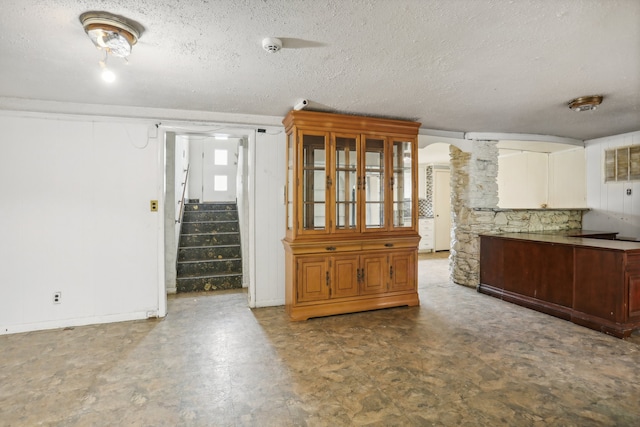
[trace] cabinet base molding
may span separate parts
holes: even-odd
[[[377,296],[372,298],[338,302],[334,302],[303,306],[297,306],[287,305],[286,310],[291,320],[296,321],[308,320],[310,318],[365,311],[404,306],[419,306],[419,298],[417,293],[383,296]]]

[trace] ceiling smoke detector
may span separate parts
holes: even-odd
[[[124,18],[104,12],[86,12],[79,17],[85,31],[96,47],[104,50],[114,56],[125,58],[130,55],[132,47],[137,43],[140,33],[134,26]]]
[[[603,96],[597,95],[595,96],[588,96],[577,98],[571,101],[568,105],[570,109],[577,112],[595,110],[601,103],[603,99]]]
[[[265,38],[262,42],[262,46],[267,52],[271,53],[275,53],[282,49],[282,42],[280,39],[276,38]]]

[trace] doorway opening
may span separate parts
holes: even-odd
[[[194,129],[165,129],[165,192],[164,211],[165,285],[166,293],[221,290],[226,289],[246,289],[251,293],[249,237],[249,171],[248,162],[251,142],[255,139],[254,131],[246,129],[218,129],[214,132]]]
[[[421,240],[419,244],[419,252],[423,254],[431,252],[449,251],[451,247],[451,196],[449,144],[443,143],[434,143],[418,150],[418,160],[419,164],[418,171],[419,232],[421,236]]]

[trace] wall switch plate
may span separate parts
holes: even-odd
[[[59,291],[55,292],[54,291],[53,298],[53,303],[56,304],[60,304],[61,302],[61,292]]]
[[[158,211],[158,200],[151,200],[150,203],[150,209],[153,213],[154,212]]]

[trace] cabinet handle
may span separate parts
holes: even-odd
[[[335,251],[336,249],[336,247],[330,246],[325,248],[327,249],[325,250],[330,251]]]
[[[394,178],[393,175],[390,179],[390,184],[392,190],[394,187]]]
[[[392,243],[385,243],[384,246],[387,247],[392,247],[395,245]]]
[[[329,273],[327,270],[326,275],[326,286],[329,287],[330,285],[330,280]]]
[[[360,282],[361,280],[360,269],[357,269],[357,282]]]
[[[365,271],[363,267],[361,270],[361,281],[364,282],[365,280]]]
[[[360,190],[361,186],[361,177],[358,177],[357,180],[357,189]]]
[[[390,278],[393,279],[393,266],[390,266]]]
[[[362,177],[362,190],[365,190],[366,188],[366,177]]]

